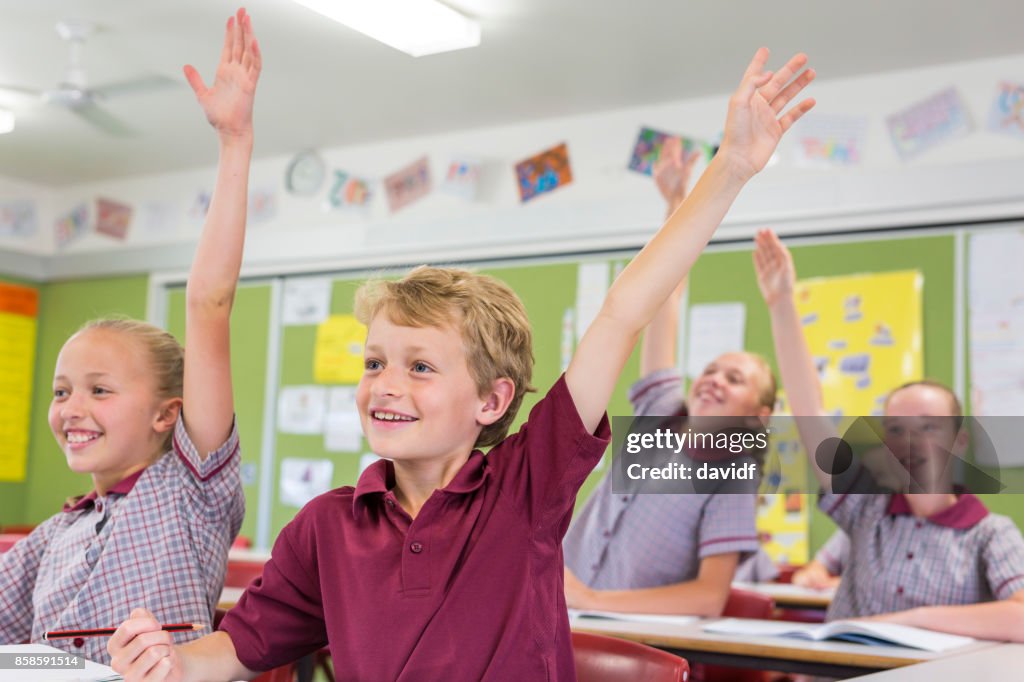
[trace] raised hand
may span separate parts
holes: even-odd
[[[813,69],[803,69],[808,57],[801,53],[794,56],[774,74],[764,68],[770,52],[766,48],[760,48],[747,68],[739,86],[730,99],[723,140],[718,154],[731,161],[737,172],[746,179],[764,168],[782,136],[799,118],[813,107],[816,102],[811,98],[804,99],[783,114],[783,109],[816,77]]]
[[[795,280],[795,270],[790,252],[771,230],[761,229],[754,238],[756,247],[753,256],[758,285],[766,304],[769,308],[781,301],[792,298]]]
[[[261,68],[261,55],[258,44],[252,33],[251,19],[242,8],[227,23],[223,49],[212,87],[207,88],[197,70],[191,65],[184,66],[184,73],[211,125],[224,137],[252,137],[252,115],[254,95]]]
[[[678,206],[685,198],[691,172],[700,154],[697,150],[684,151],[681,138],[671,137],[665,141],[658,159],[653,166],[652,175],[656,185],[671,210]]]

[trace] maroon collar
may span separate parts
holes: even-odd
[[[382,459],[370,465],[360,476],[355,489],[353,500],[354,512],[357,512],[369,502],[369,495],[382,496],[395,486],[394,465],[390,460]],[[489,472],[485,455],[480,450],[474,450],[453,479],[442,491],[448,493],[467,494],[479,489]]]
[[[972,528],[990,513],[981,500],[974,495],[969,493],[958,494],[956,504],[927,518],[930,523],[954,529],[963,530]],[[914,515],[904,494],[891,494],[887,514],[892,515]]]
[[[75,512],[85,510],[93,505],[98,496],[97,490],[93,490],[88,495],[70,498],[65,503],[63,507],[63,512]],[[135,484],[145,469],[141,469],[118,482],[109,490],[107,494],[113,494],[126,495],[132,490]]]

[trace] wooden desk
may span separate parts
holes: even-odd
[[[766,583],[751,583],[735,582],[732,587],[756,592],[770,596],[774,599],[777,607],[795,609],[819,609],[823,610],[828,608],[834,596],[835,590],[816,590],[791,584],[764,582]]]
[[[896,668],[998,646],[995,642],[977,642],[962,648],[939,654],[900,647],[872,646],[839,642],[809,642],[779,637],[742,637],[704,632],[702,628],[714,618],[681,625],[636,621],[631,622],[576,617],[571,623],[574,630],[618,637],[640,642],[675,653],[692,662],[846,678]]]
[[[935,682],[939,680],[969,680],[973,682],[1001,682],[1018,678],[1024,665],[1024,644],[999,644],[993,647],[952,656],[947,656],[940,659],[905,668],[877,673],[859,679],[868,682]]]

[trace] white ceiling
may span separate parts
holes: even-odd
[[[1021,53],[1024,3],[1019,0],[915,0],[842,2],[829,0],[452,0],[449,4],[481,19],[484,37],[480,48],[414,59],[324,19],[287,0],[253,0],[247,4],[265,57],[257,105],[257,155],[289,154],[306,147],[320,148],[646,104],[727,92],[756,47],[765,43],[779,56],[803,49],[823,79]],[[68,52],[53,28],[59,19],[75,18],[96,22],[101,29],[85,45],[84,59],[91,86],[153,74],[175,77],[181,88],[111,99],[105,107],[139,131],[129,139],[108,137],[67,112],[0,93],[0,105],[17,111],[17,130],[0,138],[0,175],[52,186],[144,173],[154,173],[214,164],[212,135],[181,75],[181,65],[191,61],[208,80],[217,61],[224,23],[235,5],[221,0],[0,0],[0,83],[46,89],[62,78]]]

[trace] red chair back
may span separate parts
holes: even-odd
[[[572,632],[572,641],[578,682],[633,682],[639,680],[647,682],[686,682],[689,674],[689,667],[686,660],[678,656],[640,643],[622,639],[580,632]]]
[[[253,579],[262,575],[264,563],[260,562],[233,560],[229,559],[224,584],[227,587],[247,587]]]
[[[28,536],[24,534],[4,533],[0,535],[0,554],[8,551],[15,543]]]

